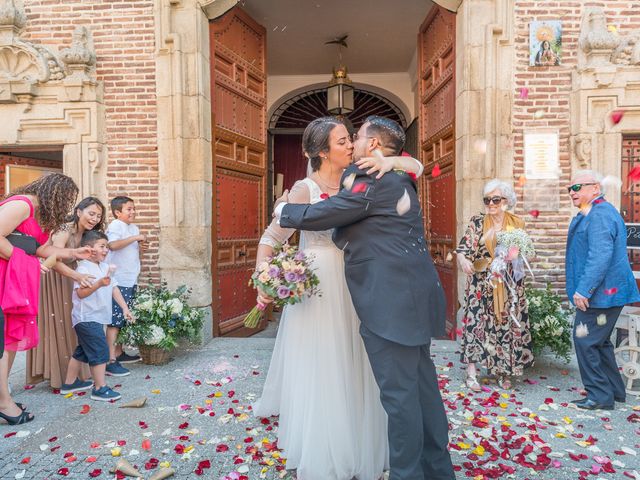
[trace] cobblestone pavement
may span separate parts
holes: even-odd
[[[147,480],[166,461],[176,470],[176,478],[204,478],[227,479],[290,478],[272,444],[276,439],[277,419],[257,420],[248,407],[260,393],[275,339],[254,337],[246,339],[215,339],[203,347],[182,352],[166,366],[131,365],[131,376],[108,380],[123,394],[123,399],[113,404],[92,401],[85,395],[62,396],[53,394],[45,383],[26,390],[18,370],[11,378],[16,400],[25,403],[36,416],[36,421],[20,426],[0,426],[0,479],[35,479],[82,478],[115,478],[107,472],[122,457],[137,466]],[[630,396],[626,405],[618,404],[615,411],[583,412],[569,407],[566,403],[578,396],[579,377],[575,362],[568,365],[543,356],[510,393],[488,383],[481,394],[466,395],[455,342],[439,341],[433,347],[443,395],[450,420],[452,454],[458,478],[578,479],[582,470],[589,479],[640,478],[640,456],[633,455],[640,449],[640,413],[637,400]],[[123,403],[143,395],[149,399],[145,408],[117,408]]]

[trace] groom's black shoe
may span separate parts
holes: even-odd
[[[614,397],[614,401],[620,403],[626,403],[626,397]]]
[[[580,402],[575,402],[575,405],[579,408],[587,410],[613,410],[615,406],[611,405],[605,405],[597,403],[590,399],[586,399]]]

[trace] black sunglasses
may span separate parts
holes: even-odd
[[[584,183],[580,184],[575,184],[567,187],[568,194],[569,193],[571,193],[571,191],[575,192],[579,192],[582,188],[583,186],[592,185],[596,185],[596,183]]]
[[[488,206],[489,204],[498,205],[503,201],[501,200],[506,200],[506,198],[501,196],[496,196],[492,197],[484,197],[483,200],[484,204]]]

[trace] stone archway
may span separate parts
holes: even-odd
[[[101,88],[95,80],[95,56],[90,32],[83,25],[75,30],[70,47],[63,49],[57,55],[41,45],[23,40],[19,36],[27,22],[24,11],[9,0],[0,13],[0,113],[4,125],[0,132],[0,147],[62,147],[64,172],[73,178],[80,188],[80,195],[95,195],[107,201],[106,180],[106,150],[103,139],[103,109]]]

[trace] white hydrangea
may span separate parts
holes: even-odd
[[[175,298],[168,301],[168,305],[170,309],[172,314],[179,314],[182,312],[183,308],[183,304],[179,299]]]
[[[160,343],[166,336],[164,330],[159,325],[154,325],[149,328],[151,329],[149,335],[145,339],[145,345],[156,345]]]
[[[139,301],[137,304],[137,308],[141,310],[149,312],[152,311],[153,307],[153,299],[149,298],[147,298],[143,301]]]

